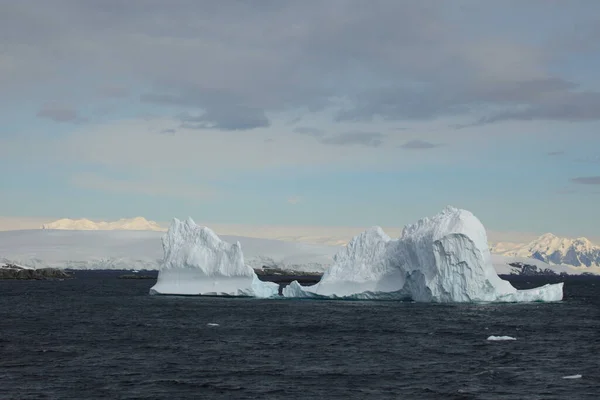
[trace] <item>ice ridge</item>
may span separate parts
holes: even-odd
[[[150,294],[207,295],[269,297],[278,295],[279,286],[274,283],[260,281],[252,268],[245,265],[241,246],[239,242],[231,244],[223,241],[209,228],[196,225],[193,219],[189,218],[183,222],[177,219],[173,219],[168,231],[162,238],[164,257],[156,283],[150,290]]]
[[[471,212],[449,206],[433,217],[422,219],[405,227],[400,238],[393,241],[380,227],[374,227],[358,235],[334,257],[334,263],[325,273],[320,282],[312,286],[303,287],[294,281],[282,290],[285,297],[313,297],[379,299],[409,299],[420,302],[511,302],[534,301],[561,301],[563,294],[563,283],[548,285],[528,290],[518,290],[498,276],[493,267],[485,229],[480,221]]]

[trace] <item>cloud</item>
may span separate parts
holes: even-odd
[[[262,128],[270,126],[270,122],[266,116],[263,110],[240,106],[234,106],[223,108],[209,108],[201,116],[196,116],[184,115],[181,117],[182,123],[181,127],[188,129],[215,129],[227,131],[244,130],[251,130],[257,128]]]
[[[524,106],[517,107],[487,117],[481,118],[478,122],[479,125],[511,120],[523,121],[542,120],[558,120],[574,122],[579,121],[591,121],[600,119],[600,93],[596,92],[577,92],[558,90],[546,94],[546,96],[530,102]]]
[[[159,132],[162,134],[172,135],[176,133],[176,129],[171,128],[169,129],[163,129]]]
[[[365,8],[362,0],[319,2],[212,2],[177,1],[173,7],[165,3],[137,1],[100,3],[56,0],[41,20],[32,2],[14,2],[4,7],[0,20],[0,34],[3,39],[3,53],[0,62],[0,89],[34,91],[50,80],[59,88],[71,83],[72,76],[58,73],[78,67],[84,77],[108,88],[116,81],[133,80],[152,90],[141,97],[141,101],[205,112],[205,119],[193,125],[200,129],[245,130],[267,126],[270,113],[288,110],[331,111],[340,98],[345,105],[336,116],[339,121],[400,120],[410,119],[427,120],[448,116],[462,116],[480,124],[514,120],[599,120],[599,93],[557,74],[564,62],[581,61],[594,50],[589,45],[575,53],[554,38],[571,35],[574,19],[584,31],[600,7],[592,1],[586,8],[567,3],[548,8],[544,1],[486,3],[470,2],[435,4],[427,2],[378,1],[376,6]],[[111,97],[125,95],[121,87],[105,91]],[[539,19],[554,22],[550,27],[528,23]],[[519,14],[510,14],[518,4]]]
[[[575,183],[581,184],[592,185],[600,185],[600,176],[591,176],[589,177],[582,177],[572,178],[571,181]]]
[[[284,168],[334,169],[355,168],[359,165],[366,171],[375,169],[390,168],[397,170],[416,167],[420,165],[445,165],[457,163],[455,155],[440,153],[433,159],[409,155],[399,158],[397,147],[380,145],[375,152],[372,147],[384,139],[382,135],[359,137],[333,136],[335,142],[359,142],[352,145],[324,145],[319,139],[309,140],[300,135],[288,134],[273,136],[279,127],[273,127],[274,132],[251,134],[244,131],[233,131],[226,134],[217,130],[206,130],[199,134],[195,130],[177,129],[177,134],[160,134],[161,130],[171,129],[180,122],[171,118],[139,118],[78,125],[75,129],[61,135],[45,134],[39,137],[35,148],[20,137],[0,137],[0,157],[6,161],[23,161],[23,155],[49,165],[71,168],[75,165],[86,165],[126,171],[135,171],[141,168],[151,174],[163,172],[175,177],[193,175],[195,179],[209,179],[237,175],[242,171],[275,171]],[[277,142],[267,146],[263,140],[272,137]]]
[[[553,152],[548,152],[547,155],[550,156],[561,156],[565,154],[565,152],[563,151],[551,151]]]
[[[124,98],[129,96],[129,91],[127,88],[118,86],[108,85],[110,86],[106,86],[99,89],[99,93],[102,97],[113,98]]]
[[[43,118],[52,120],[56,122],[75,122],[79,120],[78,112],[74,108],[60,105],[52,103],[45,103],[36,115],[39,118]]]
[[[200,115],[191,115],[188,111],[179,115],[182,122],[182,127],[188,129],[248,130],[270,126],[270,122],[265,113],[264,109],[259,107],[246,105],[244,99],[237,94],[232,94],[225,90],[216,90],[190,86],[179,91],[175,94],[153,93],[147,93],[140,96],[141,102],[185,107],[201,111]]]
[[[422,140],[411,140],[407,142],[397,147],[399,147],[405,149],[411,149],[415,150],[420,149],[430,149],[435,148],[440,146],[442,145]]]
[[[339,134],[334,136],[326,137],[320,140],[321,143],[329,145],[357,145],[371,147],[379,147],[383,143],[383,139],[387,136],[381,133],[359,132],[350,132]]]
[[[293,130],[294,133],[316,137],[321,137],[325,136],[325,132],[322,130],[317,128],[307,127],[298,127]]]

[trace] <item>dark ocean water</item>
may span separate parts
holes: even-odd
[[[558,304],[446,305],[388,302],[235,299],[225,298],[161,297],[148,295],[152,280],[119,280],[114,273],[86,273],[68,281],[0,281],[0,399],[367,399],[600,399],[600,278],[566,279],[566,300]],[[543,278],[519,278],[514,286],[529,287],[545,282]],[[516,341],[490,342],[485,339],[492,334],[517,337]],[[567,380],[561,377],[581,373],[582,379]]]

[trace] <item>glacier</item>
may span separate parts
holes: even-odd
[[[493,265],[484,226],[471,212],[449,206],[431,218],[424,218],[413,224],[405,226],[399,239],[392,239],[379,227],[374,227],[358,235],[344,248],[334,256],[334,263],[324,274],[320,282],[314,285],[304,287],[295,281],[283,289],[283,296],[293,298],[308,298],[313,297],[367,299],[400,299],[421,302],[502,302],[561,301],[563,296],[563,283],[553,284],[527,290],[518,290],[497,275]]]
[[[33,268],[61,268],[83,270],[160,270],[164,255],[160,239],[166,232],[119,230],[82,230],[78,231],[49,229],[37,229],[35,230],[0,231],[0,266],[4,263],[17,264]],[[269,267],[308,272],[323,272],[333,261],[333,257],[340,247],[249,237],[225,235],[218,235],[221,239],[230,243],[240,242],[242,246],[246,265],[255,268]]]
[[[231,244],[222,240],[209,228],[197,226],[192,219],[188,218],[185,222],[174,218],[168,231],[162,238],[164,257],[156,283],[150,290],[150,294],[199,295],[232,296],[246,296],[266,298],[278,295],[279,285],[275,283],[260,281],[253,269],[245,264],[240,242]]]

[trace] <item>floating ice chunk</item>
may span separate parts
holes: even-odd
[[[223,241],[209,228],[197,226],[192,219],[188,218],[184,223],[174,218],[168,231],[162,238],[164,254],[164,259],[156,283],[150,290],[151,294],[207,295],[224,296],[236,296],[269,297],[278,295],[279,284],[260,281],[252,268],[245,265],[240,243],[231,244]]]
[[[488,341],[512,341],[516,340],[516,338],[509,336],[494,336],[492,335],[487,338]]]
[[[583,375],[577,374],[575,375],[565,376],[561,378],[563,379],[581,379]]]
[[[318,297],[372,299],[410,299],[420,302],[492,302],[561,301],[563,294],[563,283],[520,291],[497,275],[492,264],[485,228],[471,212],[447,206],[442,212],[430,218],[424,218],[404,228],[401,238],[393,240],[377,226],[358,235],[334,257],[334,263],[324,274],[320,282],[312,286],[301,287],[298,283],[293,283],[282,290],[285,297]]]

